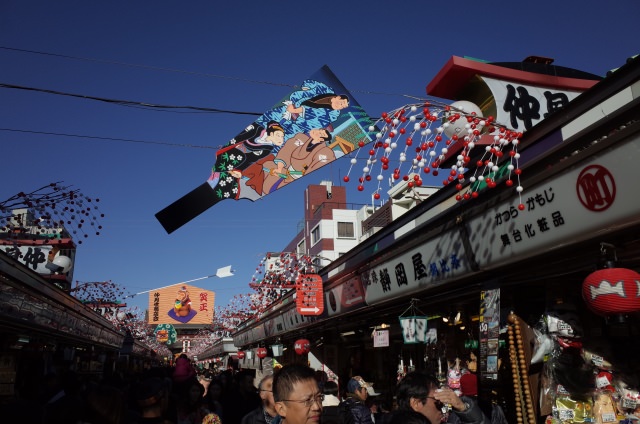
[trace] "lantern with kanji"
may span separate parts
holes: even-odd
[[[604,316],[627,314],[640,312],[640,274],[635,271],[623,268],[606,268],[594,272],[587,276],[582,285],[582,295],[588,307],[597,314]]]
[[[299,355],[303,355],[309,353],[310,349],[310,344],[309,340],[305,339],[300,339],[295,342],[294,347],[295,352]]]
[[[244,351],[237,351],[237,358],[241,360],[245,358],[246,355]]]
[[[267,349],[264,347],[258,347],[256,351],[256,355],[261,359],[265,358],[267,355]]]

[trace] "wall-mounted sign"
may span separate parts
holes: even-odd
[[[322,278],[317,274],[300,274],[296,282],[296,311],[302,315],[309,315],[314,316],[321,315],[324,311],[324,298]]]
[[[373,342],[374,347],[388,347],[389,345],[389,330],[375,330],[373,335],[374,343]]]

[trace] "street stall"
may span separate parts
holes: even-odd
[[[476,374],[479,394],[502,404],[509,422],[615,422],[635,416],[638,403],[637,354],[640,347],[638,311],[640,255],[640,205],[637,201],[635,169],[640,157],[640,114],[639,99],[640,63],[636,58],[527,131],[520,139],[522,195],[514,200],[513,188],[503,185],[479,187],[480,197],[458,202],[458,189],[448,185],[320,271],[324,289],[324,312],[308,316],[297,309],[294,293],[289,293],[257,319],[233,333],[234,344],[244,351],[277,343],[288,347],[279,362],[309,361],[309,353],[333,371],[340,383],[356,374],[376,383],[376,390],[389,400],[396,381],[412,369],[425,369],[435,373],[443,383],[461,391],[464,374]],[[309,352],[295,356],[293,349],[298,339],[308,339]],[[604,279],[596,273],[600,270],[609,270]],[[496,172],[494,181],[501,182],[500,170]]]

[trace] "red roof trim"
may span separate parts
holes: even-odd
[[[452,56],[449,60],[427,86],[426,91],[428,95],[448,99],[456,99],[456,95],[474,75],[480,75],[499,79],[552,88],[579,91],[586,91],[599,81],[554,76],[534,73],[512,69],[455,56]]]

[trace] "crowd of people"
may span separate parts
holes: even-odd
[[[52,375],[44,381],[40,408],[19,406],[2,414],[10,422],[42,424],[241,424],[378,424],[423,423],[506,424],[503,414],[490,408],[483,408],[474,396],[458,396],[452,389],[441,387],[434,376],[418,371],[408,373],[395,387],[393,407],[387,408],[375,401],[378,395],[372,385],[359,376],[352,377],[340,387],[336,382],[319,379],[318,372],[303,364],[289,364],[273,373],[265,373],[257,382],[254,370],[225,370],[214,375],[207,370],[197,370],[186,355],[181,355],[171,367],[157,367],[149,369],[140,375],[94,382],[83,381],[70,371],[61,378]]]

